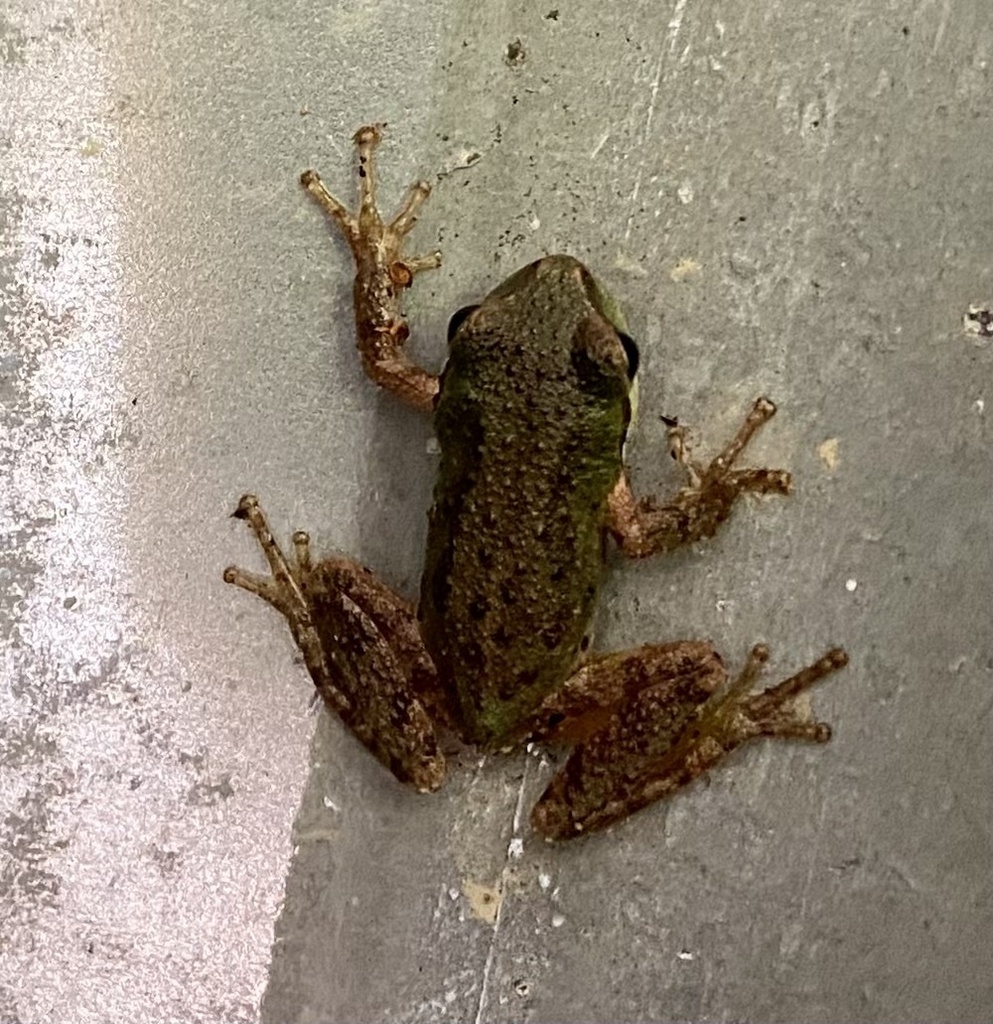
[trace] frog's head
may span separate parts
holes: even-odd
[[[538,336],[551,325],[560,325],[567,321],[577,328],[572,339],[574,349],[587,352],[596,363],[613,367],[627,377],[633,401],[639,358],[637,345],[628,333],[628,326],[620,306],[610,293],[579,260],[564,254],[545,256],[518,270],[488,294],[482,303],[462,308],[450,319],[448,334],[450,346],[463,334],[484,325],[526,322]]]
[[[638,387],[637,378],[640,356],[637,344],[628,332],[628,324],[619,303],[603,284],[579,260],[564,254],[546,256],[523,268],[497,289],[494,294],[508,288],[517,280],[525,282],[533,278],[547,282],[546,291],[556,294],[573,293],[576,303],[584,303],[596,313],[596,317],[584,317],[573,339],[576,348],[581,348],[597,362],[613,365],[624,373],[628,381],[629,422],[634,420],[637,409]]]

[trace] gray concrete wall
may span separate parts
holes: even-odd
[[[3,864],[0,1017],[4,1022],[617,1020],[977,1022],[993,1018],[991,911],[990,339],[963,331],[963,314],[993,300],[993,200],[989,6],[983,2],[657,2],[268,4],[7,0],[0,15],[0,787]],[[246,529],[226,516],[245,489],[263,496],[280,536],[306,526],[320,549],[349,551],[409,595],[416,591],[434,463],[429,426],[366,383],[352,346],[349,257],[295,182],[307,165],[351,196],[351,131],[372,119],[391,123],[381,162],[386,203],[418,175],[437,183],[415,237],[447,257],[409,296],[417,355],[439,367],[448,315],[539,254],[564,250],[586,261],[624,304],[643,353],[641,424],[629,452],[641,491],[675,487],[660,413],[697,425],[704,446],[721,443],[758,393],[780,404],[750,461],[794,470],[793,499],[746,503],[716,540],[665,559],[614,566],[597,628],[601,647],[708,636],[737,664],[756,639],[770,643],[780,675],[843,642],[852,665],[812,697],[836,736],[826,749],[758,744],[690,791],[597,838],[551,847],[528,833],[527,809],[550,771],[540,752],[463,764],[438,796],[403,792],[336,722],[310,708],[310,685],[278,616],[220,581],[226,563],[259,564]]]

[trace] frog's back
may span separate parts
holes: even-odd
[[[442,456],[431,515],[419,613],[425,639],[470,740],[494,744],[509,735],[572,670],[588,639],[588,628],[602,571],[606,501],[622,470],[622,446],[630,414],[627,356],[615,328],[598,307],[589,272],[569,257],[549,257],[519,272],[472,313],[454,335],[434,420]]]

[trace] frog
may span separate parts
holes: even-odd
[[[402,301],[415,276],[441,265],[441,252],[407,255],[404,244],[432,187],[416,181],[391,221],[379,214],[374,160],[385,125],[372,123],[355,132],[359,185],[358,211],[353,215],[310,169],[300,182],[349,245],[355,264],[353,295],[358,353],[367,378],[411,407],[432,416],[439,458],[418,601],[405,599],[358,561],[338,554],[315,559],[307,532],[295,532],[289,553],[276,540],[258,498],[246,493],[233,514],[252,530],[270,569],[267,575],[229,566],[225,581],[258,596],[284,616],[320,698],[399,781],[423,793],[441,787],[454,748],[501,752],[537,742],[565,750],[564,761],[531,811],[531,828],[549,841],[568,839],[607,829],[710,772],[746,742],[765,737],[825,744],[832,734],[829,724],[813,720],[800,695],[847,664],[847,653],[837,646],[783,681],[756,692],[770,650],[755,643],[736,676],[709,640],[678,640],[607,653],[593,648],[591,623],[612,548],[632,560],[663,554],[713,536],[742,496],[791,494],[793,477],[786,471],[737,466],[753,435],[776,413],[774,402],[759,397],[727,445],[706,465],[694,459],[685,426],[667,420],[669,449],[687,480],[670,500],[636,496],[623,452],[634,412],[639,353],[618,303],[580,260],[566,254],[545,255],[514,273],[477,304],[456,312],[449,323],[447,360],[440,375],[423,368],[406,350],[410,329]]]

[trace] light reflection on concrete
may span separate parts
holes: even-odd
[[[155,310],[134,297],[148,288],[141,271],[156,268],[152,286],[161,296],[181,258],[157,248],[154,210],[138,206],[134,180],[164,177],[140,146],[128,149],[128,131],[116,108],[120,94],[100,3],[7,4],[0,131],[9,143],[2,160],[4,230],[0,250],[5,317],[0,568],[3,688],[0,692],[4,947],[0,967],[0,1017],[31,1022],[250,1019],[257,1013],[290,844],[295,788],[301,784],[310,722],[305,718],[306,690],[286,691],[283,722],[253,749],[243,726],[234,724],[230,685],[212,675],[202,656],[213,624],[205,590],[227,596],[197,534],[169,535],[174,524],[213,519],[230,539],[222,510],[190,511],[197,492],[172,487],[170,476],[190,471],[181,447],[164,450],[154,442],[175,415],[156,388],[160,368],[143,340],[156,333]],[[274,703],[264,693],[243,697],[237,713],[249,715]],[[182,447],[203,445],[196,426],[184,417]],[[240,773],[261,761],[267,777]],[[230,605],[224,599],[214,616],[218,628]]]

